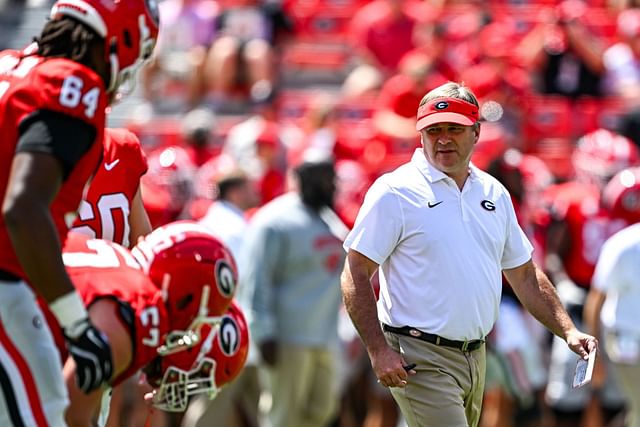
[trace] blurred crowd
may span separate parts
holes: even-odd
[[[348,228],[353,224],[366,189],[378,176],[407,161],[420,142],[415,129],[415,112],[424,93],[449,80],[464,82],[481,100],[482,132],[472,162],[501,180],[511,193],[522,225],[535,245],[535,261],[547,271],[575,322],[582,325],[585,302],[601,246],[612,234],[640,220],[640,5],[631,0],[448,1],[442,0],[165,0],[160,3],[161,25],[158,45],[151,64],[142,71],[141,90],[145,103],[135,108],[125,125],[139,136],[150,165],[141,182],[143,201],[154,228],[177,219],[193,219],[217,227],[234,253],[241,253],[255,212],[291,188],[292,172],[312,156],[335,160],[336,191],[332,204],[340,222]],[[491,337],[482,426],[622,426],[626,401],[612,369],[599,369],[592,386],[575,390],[570,386],[576,361],[525,313],[506,283],[500,317]],[[334,417],[334,426],[397,426],[399,417],[388,391],[374,383],[366,355],[343,312],[337,326],[341,342],[334,355],[340,359],[340,388],[334,392],[342,402]],[[216,406],[215,418],[233,411],[225,425],[254,426],[270,402],[257,381],[228,397],[234,404]],[[220,204],[231,204],[241,222],[220,215]],[[248,402],[236,396],[251,388],[255,397]],[[256,356],[251,364],[260,367],[261,359]]]

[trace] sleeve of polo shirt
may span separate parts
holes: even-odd
[[[507,225],[505,247],[502,256],[501,265],[502,269],[509,269],[517,267],[527,262],[531,257],[533,250],[533,246],[518,223],[514,208],[509,195],[506,193],[504,199],[506,201],[505,205],[507,212]]]
[[[623,268],[621,268],[621,253],[610,240],[603,245],[597,262],[592,280],[592,284],[594,288],[603,292],[609,291],[620,278],[617,277]]]
[[[369,189],[355,221],[353,228],[345,240],[344,247],[346,251],[352,249],[364,255],[380,265],[386,260],[396,247],[401,237],[404,222],[403,211],[397,195],[388,185],[378,179]]]

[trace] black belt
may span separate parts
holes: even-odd
[[[383,330],[389,332],[416,338],[436,345],[450,347],[458,349],[464,352],[469,352],[477,350],[484,344],[484,340],[479,339],[468,341],[460,341],[447,339],[434,334],[426,333],[417,329],[408,326],[400,327],[395,327],[383,324]]]
[[[0,269],[0,281],[14,282],[21,281],[20,277],[17,276],[4,270]]]

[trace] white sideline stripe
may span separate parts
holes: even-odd
[[[36,426],[37,424],[31,408],[28,394],[18,368],[15,364],[13,360],[2,345],[0,345],[0,362],[4,367],[11,383],[18,406],[21,417],[26,426]],[[27,364],[27,365],[31,372],[31,367]],[[6,406],[6,401],[2,404]],[[9,337],[8,332],[6,337]]]

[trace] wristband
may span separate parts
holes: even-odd
[[[51,304],[50,302],[49,307],[57,319],[60,325],[66,330],[72,326],[85,319],[88,317],[88,313],[78,293],[74,290],[56,299]]]

